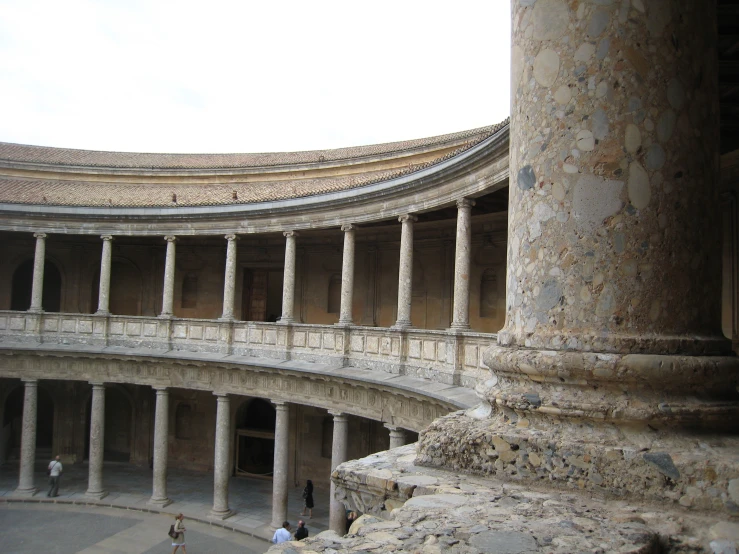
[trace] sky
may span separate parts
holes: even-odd
[[[498,123],[509,115],[510,0],[458,0],[452,3],[411,0],[341,0],[193,1],[143,0],[0,0],[0,141],[58,147],[141,152],[258,152],[326,149],[428,137]]]

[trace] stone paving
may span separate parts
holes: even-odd
[[[172,515],[182,512],[188,519],[270,541],[275,530],[271,527],[272,493],[272,481],[232,476],[229,487],[229,506],[236,514],[223,521],[209,517],[213,499],[213,478],[211,473],[170,469],[168,475],[168,496],[174,502],[164,508],[149,506],[147,502],[151,496],[152,472],[149,468],[136,467],[129,464],[106,462],[104,466],[104,488],[109,492],[105,498],[98,500],[85,497],[88,469],[86,464],[65,466],[58,497],[49,499],[46,495],[47,490],[46,461],[37,461],[35,468],[35,483],[40,492],[31,497],[18,495],[14,492],[18,482],[18,463],[8,463],[0,467],[0,506],[16,508],[40,503],[61,507],[67,506],[76,508],[82,506],[119,508]],[[328,528],[328,491],[316,489],[314,495],[316,506],[313,519],[304,518],[311,535],[315,534]],[[304,483],[289,488],[288,519],[295,528],[303,503],[301,496]]]

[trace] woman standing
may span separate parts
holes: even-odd
[[[313,485],[311,480],[307,480],[307,484],[303,491],[304,507],[300,515],[305,516],[306,509],[308,512],[308,517],[312,519],[312,510],[314,506],[313,493]]]
[[[172,544],[174,548],[171,554],[175,554],[180,546],[181,546],[184,554],[187,554],[185,543],[185,528],[183,522],[184,517],[182,513],[181,513],[176,516],[174,527],[174,530],[176,534],[172,540]]]

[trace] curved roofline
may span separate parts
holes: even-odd
[[[370,145],[323,150],[288,152],[255,153],[191,154],[165,153],[144,153],[73,149],[0,142],[0,161],[12,166],[39,167],[59,167],[85,169],[125,169],[154,170],[191,169],[215,170],[285,166],[346,161],[436,147],[469,139],[480,139],[494,133],[509,122],[506,120],[498,124],[454,133],[423,138]]]

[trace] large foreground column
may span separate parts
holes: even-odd
[[[451,329],[469,329],[470,262],[471,252],[471,211],[474,201],[465,198],[457,201],[458,213],[457,220],[454,277],[453,318]]]
[[[103,468],[104,446],[105,416],[105,387],[103,383],[91,383],[93,389],[92,394],[89,451],[89,455],[88,462],[89,466],[87,496],[93,497],[99,499],[105,497],[107,494],[103,487]]]
[[[333,417],[332,455],[331,462],[331,473],[339,465],[347,460],[348,438],[348,419],[347,415],[340,412],[328,411]],[[335,499],[335,484],[331,480],[330,491],[330,503],[329,528],[342,536],[346,533],[346,511],[343,503]]]
[[[42,303],[45,261],[45,240],[47,236],[45,233],[35,233],[36,242],[34,259],[31,302],[29,311],[35,312],[39,312],[43,311]]]
[[[489,404],[489,418],[478,421],[457,414],[440,420],[423,434],[418,462],[451,466],[461,443],[470,444],[471,435],[490,437],[479,442],[480,456],[466,451],[462,470],[491,472],[504,477],[515,470],[518,479],[643,496],[659,502],[679,502],[684,506],[736,511],[736,503],[729,499],[728,482],[739,477],[739,469],[720,445],[739,425],[737,388],[739,365],[720,329],[720,229],[717,221],[718,120],[715,3],[694,1],[573,3],[562,0],[513,0],[512,94],[506,324],[483,357],[493,376],[477,389]]]
[[[103,240],[99,286],[99,297],[98,308],[96,314],[101,315],[109,315],[110,285],[112,257],[112,243],[113,237],[110,235],[102,235],[101,238]]]
[[[412,215],[407,214],[398,217],[402,225],[401,232],[399,270],[398,295],[397,320],[394,326],[398,328],[411,327],[412,281],[413,259],[413,223],[417,221],[417,217]]]
[[[148,503],[154,505],[161,507],[167,506],[172,502],[167,495],[167,478],[168,444],[169,392],[166,387],[154,387],[156,394],[155,421],[154,438],[153,469],[153,478],[152,495]]]
[[[288,508],[288,472],[289,406],[284,402],[274,402],[276,412],[275,435],[275,442],[273,472],[272,521],[271,526],[278,529],[287,518]]]
[[[24,398],[22,422],[19,483],[15,492],[19,494],[28,495],[33,495],[39,490],[35,487],[34,480],[34,467],[36,448],[37,420],[37,400],[38,382],[34,379],[23,379],[24,387]]]
[[[217,398],[216,429],[214,459],[214,494],[213,507],[211,511],[211,516],[221,519],[225,519],[233,515],[228,503],[229,489],[229,452],[230,430],[230,399],[226,394],[214,393]]]
[[[286,238],[283,285],[282,315],[279,322],[286,323],[292,323],[294,320],[294,305],[295,289],[296,267],[296,239],[297,233],[294,231],[287,231],[283,233]]]
[[[342,266],[342,276],[339,325],[351,325],[353,322],[352,307],[353,309],[354,279],[355,245],[355,227],[350,224],[344,224],[341,228],[344,233],[344,240]]]
[[[236,271],[237,241],[238,237],[233,234],[225,236],[227,243],[226,261],[224,282],[223,309],[221,319],[226,320],[230,320],[234,319],[234,307],[236,276]]]
[[[165,236],[164,238],[167,243],[166,251],[162,305],[161,317],[171,317],[173,313],[174,285],[175,272],[176,236]]]

